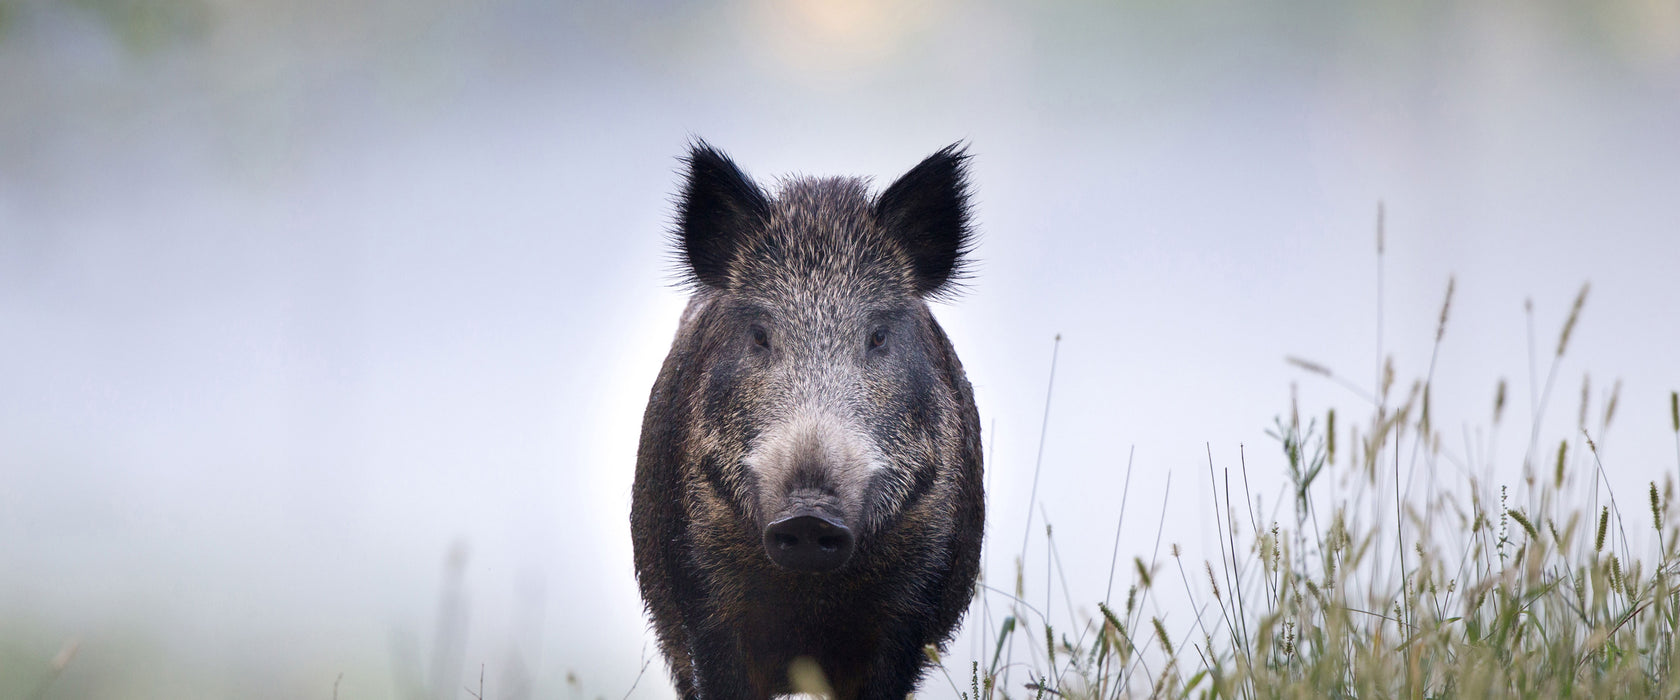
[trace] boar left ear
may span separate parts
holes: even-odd
[[[969,208],[966,163],[969,157],[959,142],[949,146],[926,158],[884,190],[874,202],[872,210],[877,221],[903,245],[911,260],[919,296],[936,296],[949,290],[949,286],[963,276],[966,255],[972,246],[972,234],[969,223]]]
[[[728,266],[747,236],[768,214],[770,204],[761,189],[725,154],[697,138],[685,159],[687,170],[684,190],[677,204],[677,237],[692,278],[702,284],[722,289],[728,278]]]

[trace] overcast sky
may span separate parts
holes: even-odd
[[[1197,560],[1215,539],[1206,464],[1236,468],[1244,449],[1254,492],[1273,500],[1283,485],[1281,450],[1265,433],[1297,387],[1303,414],[1366,415],[1357,393],[1284,363],[1289,354],[1319,361],[1368,391],[1382,353],[1392,353],[1402,387],[1426,371],[1449,277],[1457,288],[1434,374],[1431,412],[1445,435],[1440,470],[1516,485],[1531,405],[1527,299],[1541,378],[1578,288],[1593,287],[1558,374],[1542,443],[1573,438],[1585,374],[1595,417],[1620,379],[1619,413],[1600,446],[1610,486],[1627,495],[1680,469],[1665,403],[1680,383],[1680,6],[1672,2],[1264,3],[926,3],[911,11],[889,2],[618,3],[588,8],[503,0],[456,8],[430,2],[157,2],[0,5],[0,688],[27,688],[68,641],[81,647],[55,688],[64,695],[328,697],[340,672],[345,697],[392,697],[408,686],[472,683],[482,662],[490,697],[517,697],[520,682],[564,697],[571,672],[588,696],[622,697],[652,648],[633,582],[627,516],[640,414],[682,306],[665,240],[680,155],[690,137],[705,137],[766,183],[788,174],[860,174],[882,186],[930,152],[959,139],[970,145],[981,240],[969,293],[936,307],[975,385],[989,448],[989,577],[1007,583],[1023,536],[1055,335],[1061,336],[1037,497],[1053,521],[1071,595],[1086,609],[1103,597],[1128,450],[1137,449],[1120,561],[1149,554],[1165,506],[1165,536]],[[1513,405],[1498,433],[1490,425],[1495,385],[1508,379]],[[1377,203],[1387,210],[1383,297],[1378,303]],[[671,696],[657,660],[634,696]],[[979,644],[966,636],[951,651],[961,670]],[[1043,571],[1043,538],[1033,539],[1028,571]],[[461,566],[458,592],[445,572],[451,551]],[[1162,608],[1175,629],[1194,613]]]

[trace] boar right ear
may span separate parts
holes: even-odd
[[[719,289],[726,284],[729,264],[748,232],[759,225],[769,212],[769,203],[762,191],[725,155],[702,140],[695,140],[685,160],[687,166],[686,183],[677,207],[677,231],[688,267],[695,281]]]

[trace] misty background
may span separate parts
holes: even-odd
[[[1426,371],[1449,276],[1458,285],[1434,376],[1432,420],[1463,442],[1443,445],[1442,479],[1478,470],[1494,483],[1517,483],[1535,390],[1579,286],[1593,284],[1546,414],[1546,445],[1572,436],[1583,392],[1596,417],[1619,379],[1618,418],[1598,441],[1609,485],[1630,501],[1678,468],[1666,404],[1680,372],[1680,3],[1675,0],[1388,2],[889,3],[883,0],[601,4],[174,0],[0,0],[0,695],[58,697],[465,698],[483,670],[485,697],[671,697],[634,585],[627,519],[640,413],[683,306],[665,237],[681,154],[694,136],[726,150],[763,183],[788,173],[869,175],[879,188],[946,143],[970,144],[980,243],[968,293],[935,307],[975,384],[989,456],[988,582],[1009,589],[1025,534],[1029,600],[1044,596],[1042,519],[1051,518],[1076,616],[1091,613],[1105,591],[1129,449],[1136,449],[1115,589],[1124,590],[1131,556],[1150,557],[1159,520],[1193,565],[1217,542],[1207,469],[1246,466],[1256,494],[1274,502],[1284,482],[1281,449],[1264,431],[1298,399],[1303,415],[1364,415],[1359,395],[1284,361],[1308,357],[1369,390],[1382,356],[1393,354],[1400,390]],[[955,675],[989,650],[979,611],[948,654]],[[1035,503],[1030,504],[1055,336],[1061,335]],[[1504,429],[1491,429],[1495,386],[1511,386]],[[1387,212],[1380,305],[1376,227],[1379,201]],[[1194,611],[1160,602],[1168,625],[1190,624]],[[922,695],[955,696],[937,673]]]

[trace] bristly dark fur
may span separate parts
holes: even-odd
[[[901,700],[917,685],[928,663],[923,648],[950,640],[974,592],[984,520],[979,422],[971,388],[951,343],[928,309],[926,299],[948,292],[971,245],[964,155],[956,145],[934,154],[874,198],[856,178],[789,178],[770,199],[724,155],[698,140],[691,150],[675,237],[690,276],[692,295],[647,406],[637,461],[631,520],[638,583],[678,691],[685,700],[761,700],[790,691],[786,669],[798,657],[812,658],[825,673],[840,699]],[[838,567],[818,573],[786,568],[767,555],[770,522],[817,506],[855,533],[857,547]]]

